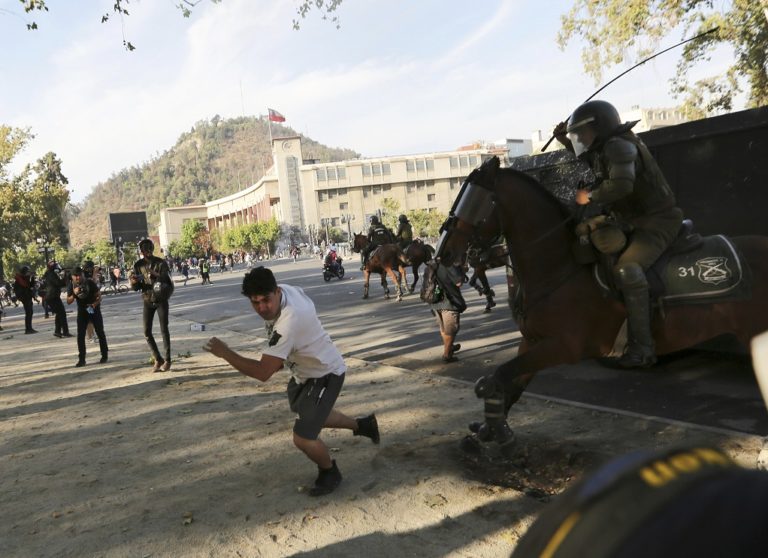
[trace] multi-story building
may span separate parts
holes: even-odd
[[[159,232],[161,247],[166,248],[170,242],[179,238],[183,223],[192,218],[205,222],[210,231],[269,219],[274,216],[281,222],[305,232],[327,226],[340,228],[347,233],[367,230],[370,217],[383,210],[382,201],[388,197],[397,203],[400,213],[418,209],[448,213],[463,181],[470,171],[495,154],[506,160],[507,147],[468,146],[456,151],[348,160],[332,163],[320,163],[303,160],[300,136],[272,140],[274,166],[255,184],[239,192],[201,205],[167,208],[161,211]]]

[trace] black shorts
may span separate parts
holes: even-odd
[[[294,378],[290,379],[287,389],[290,409],[298,414],[292,431],[300,437],[311,440],[317,439],[335,403],[345,379],[345,375],[329,374],[323,377],[309,380],[303,383],[296,382]]]

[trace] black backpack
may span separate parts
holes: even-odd
[[[431,261],[426,264],[420,295],[421,300],[429,304],[435,304],[443,300],[444,294],[437,280],[436,274],[437,270],[437,262]]]

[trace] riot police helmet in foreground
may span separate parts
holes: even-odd
[[[567,135],[573,144],[574,152],[577,157],[588,151],[595,141],[608,139],[622,124],[617,110],[613,105],[605,101],[593,100],[580,105],[569,118],[567,126]]]
[[[379,219],[376,215],[373,215],[370,219],[371,226],[372,225],[378,225],[380,224]]]
[[[399,216],[399,222],[404,223],[409,222],[405,214]]]

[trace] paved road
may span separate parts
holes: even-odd
[[[473,381],[516,355],[520,337],[505,302],[505,280],[503,270],[493,270],[488,276],[499,297],[499,305],[489,314],[483,314],[484,300],[469,288],[464,291],[470,307],[462,316],[460,361],[447,365],[441,362],[441,341],[433,318],[416,294],[408,296],[401,302],[384,299],[380,284],[372,280],[369,300],[362,301],[362,273],[358,271],[357,260],[350,260],[344,280],[323,281],[319,260],[305,258],[296,263],[286,260],[269,263],[280,281],[300,286],[313,298],[325,327],[346,355],[408,369]],[[635,372],[608,369],[588,360],[574,366],[562,366],[540,372],[528,388],[529,393],[571,401],[762,435],[768,434],[768,416],[748,360],[701,351],[697,351],[665,359],[651,370]],[[213,286],[201,286],[196,278],[186,286],[178,286],[172,302],[172,313],[176,316],[244,333],[256,330],[262,336],[262,322],[239,292],[242,270],[234,273],[212,274]],[[125,306],[127,315],[136,308],[136,294],[110,296],[107,304]],[[9,314],[19,313],[20,309],[9,309]],[[35,314],[36,323],[43,317]]]

